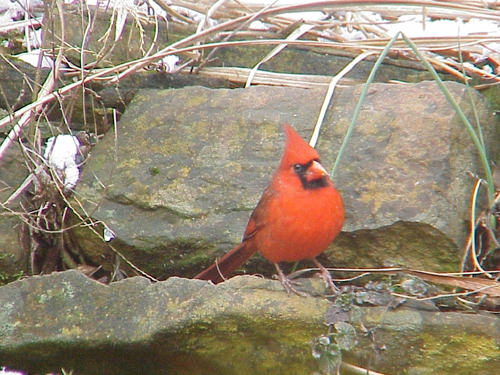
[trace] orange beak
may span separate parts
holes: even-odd
[[[312,165],[308,168],[305,177],[308,182],[322,178],[324,176],[328,176],[328,173],[320,163],[316,161],[313,161]]]

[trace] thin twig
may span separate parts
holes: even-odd
[[[322,124],[327,111],[334,93],[335,88],[340,80],[354,68],[359,62],[363,60],[367,57],[376,53],[373,51],[367,51],[358,56],[345,67],[345,68],[332,78],[330,83],[321,108],[314,130],[309,143],[313,147],[315,147],[317,142]]]

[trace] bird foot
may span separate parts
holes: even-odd
[[[285,276],[284,278],[280,278],[280,280],[283,286],[284,287],[288,294],[293,293],[297,295],[302,297],[306,297],[308,293],[301,292],[294,288],[294,286],[300,286],[300,283],[295,282],[291,280]]]
[[[332,279],[331,275],[325,268],[326,273],[322,272],[321,271],[321,276],[323,279],[325,283],[325,287],[330,289],[334,294],[338,294],[340,291],[340,290],[335,284]]]
[[[313,261],[320,269],[321,273],[321,277],[323,278],[325,285],[325,287],[330,289],[334,294],[339,294],[340,290],[335,284],[332,279],[330,272],[314,258],[313,257]]]
[[[283,272],[277,263],[274,263],[275,266],[278,274],[278,278],[288,294],[293,293],[299,296],[303,297],[307,297],[307,293],[301,292],[297,290],[294,286],[300,286],[300,283],[290,280]]]

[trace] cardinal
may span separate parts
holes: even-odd
[[[323,252],[340,232],[344,221],[344,211],[341,197],[333,185],[326,171],[320,163],[318,153],[310,146],[288,124],[282,124],[286,137],[286,144],[280,163],[250,217],[241,242],[212,265],[197,275],[195,279],[210,280],[216,284],[225,280],[251,257],[258,252],[275,266],[279,279],[288,293],[302,294],[294,288],[294,282],[287,278],[279,266],[279,262],[294,262],[306,259],[312,260],[319,268],[326,285],[335,293],[339,291],[333,282],[329,271],[316,260],[316,256]]]

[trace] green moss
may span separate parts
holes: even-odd
[[[0,272],[0,286],[5,285],[9,283],[17,280],[23,276],[23,271],[19,271],[11,273],[5,272]]]
[[[191,349],[188,354],[198,357],[213,360],[212,365],[221,368],[223,373],[240,374],[248,374],[248,368],[258,368],[260,374],[299,374],[312,372],[316,367],[308,344],[315,330],[310,326],[299,327],[295,324],[283,324],[282,320],[277,328],[275,319],[256,316],[254,321],[236,320],[230,317],[221,324],[206,326],[202,332],[197,326],[187,334],[181,335],[186,347]],[[318,324],[316,332],[320,333],[325,328]],[[186,343],[186,336],[192,338]],[[213,335],[213,331],[217,331],[217,335]]]
[[[485,89],[480,92],[489,100],[489,101],[494,110],[496,111],[500,110],[500,88],[496,85],[492,85]]]
[[[452,272],[456,270],[457,258],[457,246],[438,230],[427,224],[404,222],[398,222],[392,225],[372,230],[361,230],[349,233],[342,233],[328,249],[327,253],[331,259],[336,259],[336,267],[349,267],[353,264],[360,268],[383,267],[389,264],[404,266],[410,268],[438,272]]]
[[[462,375],[471,374],[492,374],[497,373],[500,365],[500,349],[494,339],[478,335],[462,333],[451,336],[448,334],[439,335],[428,333],[424,333],[419,336],[424,341],[421,350],[421,354],[417,357],[417,368],[421,368],[427,374],[458,374]]]

